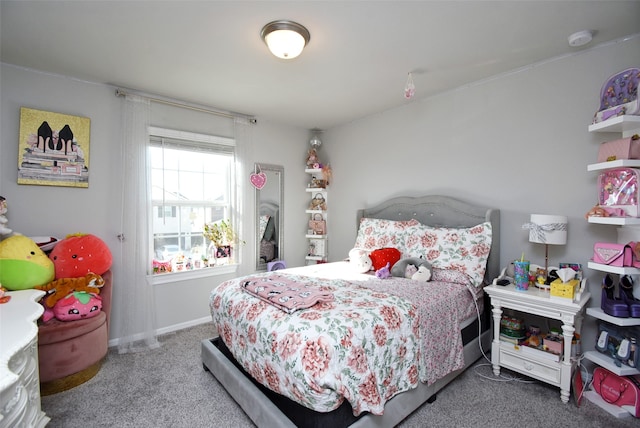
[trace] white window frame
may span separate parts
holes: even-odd
[[[228,207],[229,214],[227,217],[231,219],[232,223],[237,225],[236,209],[239,198],[237,194],[237,181],[236,164],[237,156],[235,139],[191,132],[174,130],[157,127],[149,127],[150,148],[156,144],[151,142],[155,139],[166,139],[176,141],[184,141],[185,147],[191,146],[197,148],[198,146],[204,150],[208,150],[206,145],[228,147],[232,153],[232,158],[229,185],[230,185]],[[221,266],[216,266],[203,269],[188,270],[163,274],[150,274],[153,284],[159,284],[194,278],[206,277],[237,272],[239,261],[236,257],[235,263]],[[149,238],[150,254],[154,255],[154,248],[155,234],[153,228],[153,222],[156,215],[157,201],[151,201],[149,215],[151,220],[149,224]],[[151,165],[149,165],[149,186],[153,185],[151,179]],[[148,194],[152,194],[151,187]]]

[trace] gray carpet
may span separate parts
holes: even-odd
[[[43,411],[51,418],[49,428],[102,427],[173,427],[250,427],[254,426],[211,374],[203,370],[200,358],[200,340],[214,336],[213,325],[205,324],[160,337],[162,345],[159,349],[141,353],[120,355],[114,350],[110,351],[99,373],[89,381],[73,389],[42,398]],[[481,359],[439,393],[435,403],[424,405],[403,422],[399,427],[507,427],[579,427],[584,428],[619,427],[640,428],[640,420],[634,418],[616,419],[585,399],[579,409],[571,402],[564,405],[560,400],[559,389],[542,383],[528,380],[496,381],[487,360]],[[504,374],[516,377],[514,373],[504,370]]]

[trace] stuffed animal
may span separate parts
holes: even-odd
[[[432,265],[428,261],[423,258],[411,257],[409,258],[404,258],[400,260],[392,267],[391,271],[391,275],[395,277],[411,278],[418,270],[421,266],[425,266],[431,273]]]
[[[353,248],[349,253],[349,259],[350,265],[356,272],[361,273],[365,273],[370,271],[372,267],[372,263],[367,251],[357,248]]]
[[[104,279],[99,275],[93,273],[89,273],[83,277],[77,278],[62,278],[52,281],[47,284],[34,287],[47,293],[42,300],[45,308],[52,308],[62,299],[74,292],[83,292],[99,294],[101,288],[104,284]]]
[[[412,275],[411,279],[414,280],[419,281],[426,282],[430,281],[431,277],[431,270],[426,267],[425,265],[421,265],[418,269],[418,271]]]
[[[79,234],[77,235],[69,235],[58,243],[51,252],[49,256],[55,267],[55,278],[74,278],[83,277],[89,273],[94,273],[100,275],[104,274],[112,265],[112,255],[108,247],[101,239],[94,235],[90,234]]]
[[[7,235],[9,234],[13,231],[7,227],[8,220],[7,219],[5,215],[8,210],[6,200],[4,197],[0,196],[0,235]]]
[[[6,288],[11,291],[29,289],[34,288],[34,286],[45,284],[54,279],[55,272],[53,263],[31,238],[21,235],[15,235],[7,238],[0,242],[0,283]]]
[[[315,165],[320,163],[320,161],[317,155],[317,150],[313,148],[308,151],[308,154],[306,164],[307,168],[314,168]]]
[[[385,266],[379,269],[375,272],[376,277],[380,279],[385,279],[391,277],[390,270],[389,271],[390,264],[388,261]]]
[[[61,321],[72,321],[94,317],[98,315],[102,308],[102,300],[98,295],[91,293],[82,291],[78,292],[73,292],[57,302],[53,308],[46,308],[42,318],[45,323],[55,317],[57,319]]]
[[[418,269],[415,265],[411,264],[407,264],[409,265],[406,265],[404,277],[407,278],[411,278],[418,270]]]
[[[585,219],[589,220],[587,219],[590,217],[607,217],[610,215],[609,214],[605,209],[598,205],[596,205],[588,211],[585,215]]]
[[[377,271],[383,267],[388,263],[391,269],[401,258],[401,254],[399,250],[395,248],[389,247],[384,248],[376,249],[369,254],[372,262],[373,269]]]

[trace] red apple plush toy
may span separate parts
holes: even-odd
[[[57,244],[51,252],[49,257],[53,262],[55,269],[55,278],[74,278],[83,277],[89,273],[94,273],[102,276],[112,266],[112,255],[107,245],[101,239],[94,235],[90,234],[78,234],[68,236]]]

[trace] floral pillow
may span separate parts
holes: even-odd
[[[488,221],[470,228],[456,228],[434,227],[420,224],[412,226],[405,233],[404,247],[408,253],[408,257],[422,257],[431,263],[434,268],[453,270],[461,272],[469,276],[476,287],[482,285],[492,241],[492,228]]]
[[[401,253],[403,257],[407,257],[404,243],[411,228],[420,225],[418,221],[414,219],[406,221],[398,221],[368,218],[362,218],[360,224],[355,243],[354,248],[364,249],[369,251],[381,248],[390,247],[397,248]]]

